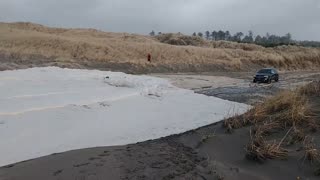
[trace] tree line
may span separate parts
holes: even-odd
[[[214,41],[229,41],[241,43],[247,43],[260,45],[266,47],[272,47],[284,45],[293,45],[309,47],[320,47],[320,42],[316,41],[300,41],[294,40],[293,41],[292,36],[290,33],[284,34],[286,35],[280,36],[276,35],[267,33],[267,34],[263,36],[261,35],[254,35],[253,31],[248,31],[246,35],[242,32],[236,32],[235,34],[231,34],[230,31],[223,31],[221,30],[217,31],[205,31],[204,33],[200,32],[197,33],[195,32],[191,35]],[[151,36],[155,36],[156,34],[153,30],[150,34]],[[159,36],[163,33],[159,32],[158,34]]]
[[[295,43],[292,39],[292,34],[288,33],[282,36],[275,35],[267,33],[266,35],[262,36],[260,35],[254,36],[254,33],[252,31],[248,31],[247,35],[242,32],[236,32],[236,33],[232,35],[229,31],[225,31],[219,30],[221,31],[215,31],[209,32],[211,31],[206,31],[204,34],[201,32],[196,33],[196,32],[191,35],[194,36],[199,36],[199,37],[207,39],[207,40],[220,41],[220,40],[229,41],[241,43],[248,43],[260,45],[266,47],[273,47],[283,45],[291,45]]]

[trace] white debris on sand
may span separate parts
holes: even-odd
[[[173,86],[166,80],[154,77],[129,75],[122,73],[97,71],[93,70],[79,70],[63,69],[54,67],[7,71],[0,72],[0,166],[65,151],[91,147],[121,145],[143,141],[162,137],[183,132],[219,121],[228,116],[243,113],[251,107],[247,105],[197,94],[191,91],[178,88]]]

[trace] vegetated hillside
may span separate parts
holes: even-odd
[[[292,46],[288,47],[266,48],[257,45],[243,44],[222,41],[216,42],[210,42],[198,38],[176,34],[165,34],[155,37],[124,33],[112,33],[104,32],[92,29],[73,29],[51,28],[36,24],[28,23],[0,23],[0,70],[9,69],[30,67],[37,66],[56,66],[74,68],[92,68],[106,70],[122,71],[130,73],[173,72],[197,72],[220,71],[236,71],[255,70],[261,67],[267,67],[272,66],[284,70],[309,69],[320,69],[320,49],[297,47]],[[152,56],[152,63],[147,62],[146,57],[149,52]]]
[[[173,45],[188,46],[195,46],[211,48],[234,49],[240,49],[248,51],[252,51],[255,50],[257,51],[265,49],[264,47],[258,45],[252,44],[239,43],[235,42],[227,41],[209,41],[202,38],[198,36],[189,36],[178,33],[178,34],[169,33],[167,34],[162,34],[155,37],[160,41],[160,42]]]

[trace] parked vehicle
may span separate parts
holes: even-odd
[[[260,70],[259,70],[254,77],[253,82],[254,83],[261,82],[266,83],[270,83],[274,80],[276,82],[280,81],[279,80],[279,75],[276,69],[272,68],[265,68]]]

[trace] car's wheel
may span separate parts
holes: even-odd
[[[275,80],[277,83],[279,81],[279,77],[276,77]]]
[[[253,81],[253,83],[256,83],[257,82],[255,78]]]
[[[269,85],[272,81],[272,78],[270,76],[267,80],[267,82]]]

